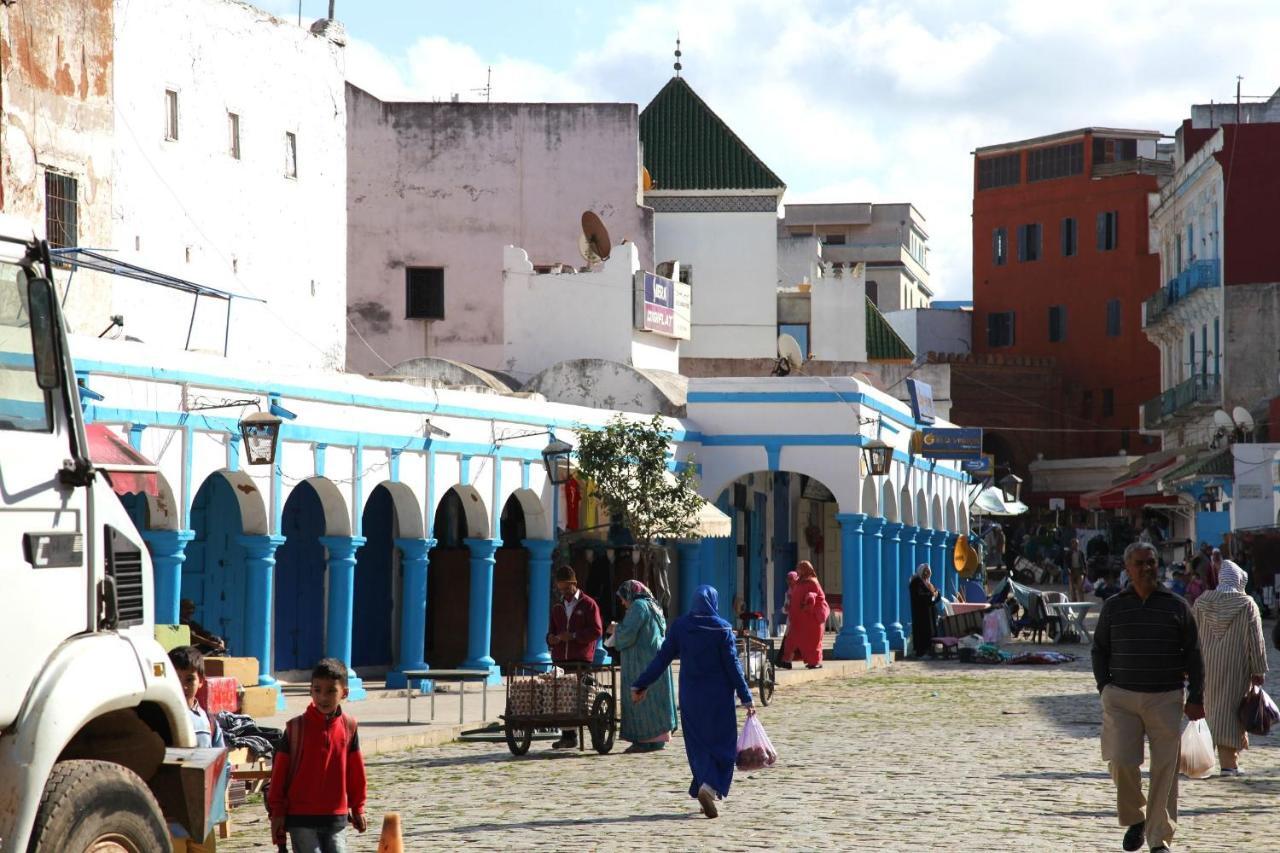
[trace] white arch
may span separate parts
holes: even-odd
[[[915,524],[922,528],[927,528],[930,524],[930,520],[928,508],[928,503],[923,489],[919,489],[916,494],[915,503]]]
[[[956,518],[955,503],[953,498],[948,497],[945,509],[945,525],[944,529],[949,532],[956,532]]]
[[[944,529],[943,524],[942,502],[940,496],[935,493],[932,503],[930,518],[930,527],[935,530],[939,530]]]
[[[520,488],[512,492],[508,500],[515,499],[522,509],[524,516],[527,536],[531,539],[548,539],[552,537],[549,515],[537,494],[532,489]]]
[[[310,486],[315,492],[321,503],[325,521],[324,536],[352,536],[352,529],[350,515],[346,502],[336,485],[325,477],[313,476],[299,483],[290,493],[285,502],[292,497],[294,491],[303,484]]]
[[[464,512],[468,538],[483,539],[489,539],[491,529],[490,514],[479,491],[474,486],[463,484],[455,484],[448,490],[457,494],[460,499]],[[438,505],[431,511],[436,512]]]
[[[380,483],[371,490],[361,513],[367,510],[369,501],[378,489],[386,489],[392,501],[396,535],[400,538],[411,539],[420,539],[425,537],[422,513],[413,490],[407,485],[401,482],[388,480]]]
[[[861,509],[860,511],[868,516],[878,516],[878,506],[877,491],[873,479],[867,477],[863,482]]]
[[[899,521],[894,487],[891,482],[886,479],[882,489],[881,516],[890,522],[895,522]]]
[[[220,477],[227,482],[239,506],[242,532],[247,535],[265,535],[269,532],[266,506],[260,490],[252,478],[242,471],[231,471],[225,468],[211,472],[193,494],[198,494],[201,488],[213,477]]]
[[[915,525],[914,507],[909,488],[906,484],[901,490],[898,507],[900,517],[896,520],[900,521],[905,525]]]

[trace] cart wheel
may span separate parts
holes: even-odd
[[[508,746],[512,754],[518,756],[526,754],[530,748],[533,732],[531,727],[518,728],[508,721],[505,725],[505,735]]]
[[[776,683],[776,671],[774,663],[770,661],[766,664],[764,672],[759,680],[758,687],[762,706],[768,706],[772,698]]]
[[[596,695],[593,705],[589,725],[592,746],[599,754],[606,754],[611,750],[614,743],[616,721],[614,700],[611,694],[602,692]]]

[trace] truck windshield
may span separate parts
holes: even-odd
[[[40,388],[35,375],[30,323],[27,308],[27,274],[19,265],[0,261],[0,431],[35,431],[46,432],[51,429],[51,410],[49,394]]]

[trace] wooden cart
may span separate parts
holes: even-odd
[[[506,677],[506,709],[502,716],[507,743],[513,755],[524,755],[529,750],[534,730],[578,729],[579,749],[585,749],[584,730],[590,734],[592,748],[602,755],[612,750],[619,723],[617,689],[618,669],[616,665],[583,664],[560,664],[550,672],[542,665],[511,664]]]

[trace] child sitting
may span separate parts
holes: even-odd
[[[347,668],[343,662],[329,657],[320,661],[312,671],[311,704],[302,715],[289,720],[275,755],[268,797],[273,843],[283,844],[287,833],[295,853],[328,853],[345,849],[341,836],[348,821],[361,833],[366,831],[365,807],[366,779],[355,719],[344,713],[340,703],[348,694]]]
[[[196,736],[198,747],[225,747],[225,739],[221,729],[198,702],[197,695],[205,681],[204,655],[194,646],[180,646],[169,651],[169,658],[181,685]],[[191,840],[185,829],[177,823],[171,823],[168,830],[173,838],[173,849],[179,853],[203,853],[214,849],[213,834],[202,843]]]

